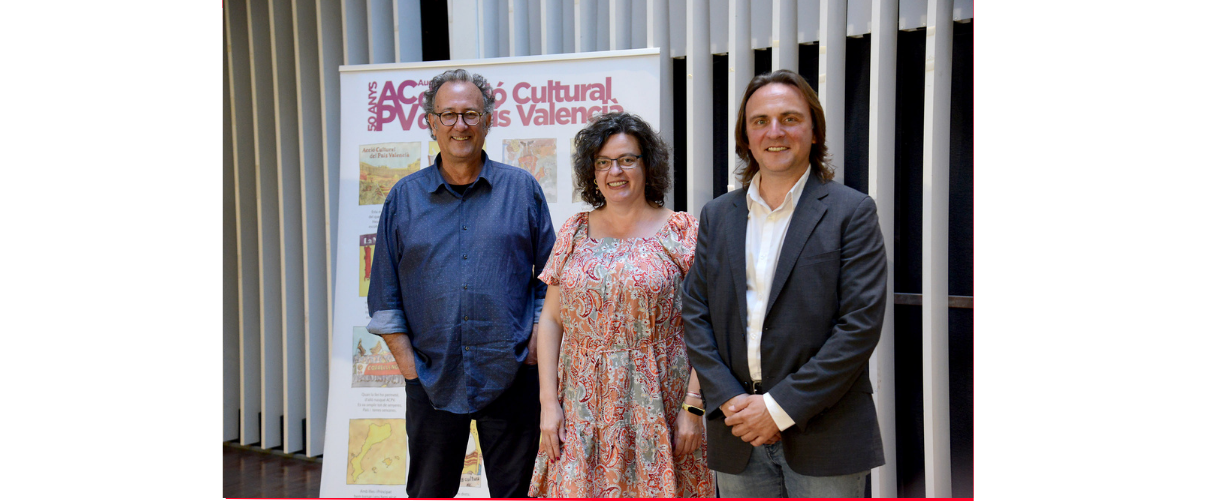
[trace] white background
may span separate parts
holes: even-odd
[[[1205,183],[1201,118],[1205,113],[1196,54],[1205,5],[1183,3],[1158,9],[1132,2],[1109,8],[1080,2],[1019,0],[976,5],[975,234],[975,497],[982,499],[1188,498],[1199,492],[1205,442],[1198,407],[1205,337],[1198,311],[1205,305],[1201,190]],[[7,64],[0,88],[0,150],[4,151],[0,203],[4,253],[0,282],[0,358],[8,452],[17,462],[5,495],[20,498],[220,499],[221,313],[222,16],[218,2],[17,2],[6,6],[0,46]],[[47,159],[54,159],[59,182],[47,183]]]

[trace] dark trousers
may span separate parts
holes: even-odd
[[[490,496],[496,498],[518,498],[527,497],[539,441],[539,420],[540,412],[537,366],[521,365],[513,383],[500,397],[480,411],[469,414],[456,414],[433,408],[423,388],[416,380],[406,382],[406,424],[410,461],[406,488],[408,497],[425,498],[452,498],[458,493],[471,420],[476,420]]]

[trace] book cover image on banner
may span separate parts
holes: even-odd
[[[368,290],[370,285],[372,260],[375,247],[376,233],[361,235],[359,241],[360,264],[359,281],[359,297],[367,297]]]
[[[509,139],[503,140],[505,151],[505,163],[519,167],[531,173],[539,183],[544,192],[547,202],[551,204],[557,202],[557,155],[555,138],[544,138],[540,139]]]
[[[397,181],[409,174],[416,172],[423,166],[420,154],[421,142],[399,142],[390,143],[361,145],[359,152],[359,205],[376,205],[383,204],[389,191]]]
[[[480,442],[477,429],[477,422],[473,419],[470,426],[470,437],[467,444],[464,465],[461,474],[461,486],[471,488],[480,488],[482,485],[482,480],[484,473]]]
[[[351,387],[404,388],[405,381],[395,360],[382,338],[368,332],[366,328],[361,326],[355,326],[353,330],[353,340],[355,347],[352,353],[354,370]]]
[[[660,92],[660,68],[658,48],[456,61],[342,66],[340,70],[340,140],[337,187],[339,204],[333,283],[333,309],[325,440],[319,452],[327,458],[347,457],[346,465],[324,461],[320,493],[323,498],[406,497],[407,473],[414,460],[406,449],[406,382],[382,338],[367,331],[370,320],[366,296],[371,287],[373,261],[378,255],[376,237],[384,203],[394,184],[433,164],[440,149],[423,119],[422,96],[434,76],[456,67],[484,76],[491,85],[495,104],[483,146],[491,160],[524,170],[538,182],[547,202],[554,230],[575,214],[592,208],[573,193],[572,138],[597,114],[624,110],[643,117],[656,131],[660,128]],[[490,496],[481,442],[474,423],[466,432],[465,459],[460,468],[461,486],[456,496],[482,498]],[[408,315],[407,306],[431,300],[427,297],[412,297],[401,291],[402,315]],[[425,270],[399,270],[403,273],[437,273],[454,263],[431,263]],[[444,297],[459,297],[460,291],[428,291]],[[406,242],[407,235],[397,233],[398,242]],[[502,201],[503,208],[518,204]]]
[[[440,148],[438,142],[434,141],[428,141],[428,148],[427,165],[434,165],[436,156],[440,153]]]

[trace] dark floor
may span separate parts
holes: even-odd
[[[223,498],[318,498],[322,465],[320,461],[293,457],[262,450],[254,446],[248,447],[223,443]]]

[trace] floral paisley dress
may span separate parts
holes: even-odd
[[[587,237],[588,212],[569,218],[559,231],[553,253],[539,278],[548,284],[560,286],[563,335],[558,368],[558,389],[568,437],[556,462],[542,452],[537,457],[529,495],[541,497],[714,497],[715,488],[706,461],[706,440],[692,455],[673,457],[674,425],[686,393],[691,369],[684,344],[681,311],[681,284],[693,261],[698,227],[698,219],[685,212],[674,213],[654,237],[625,239]]]

